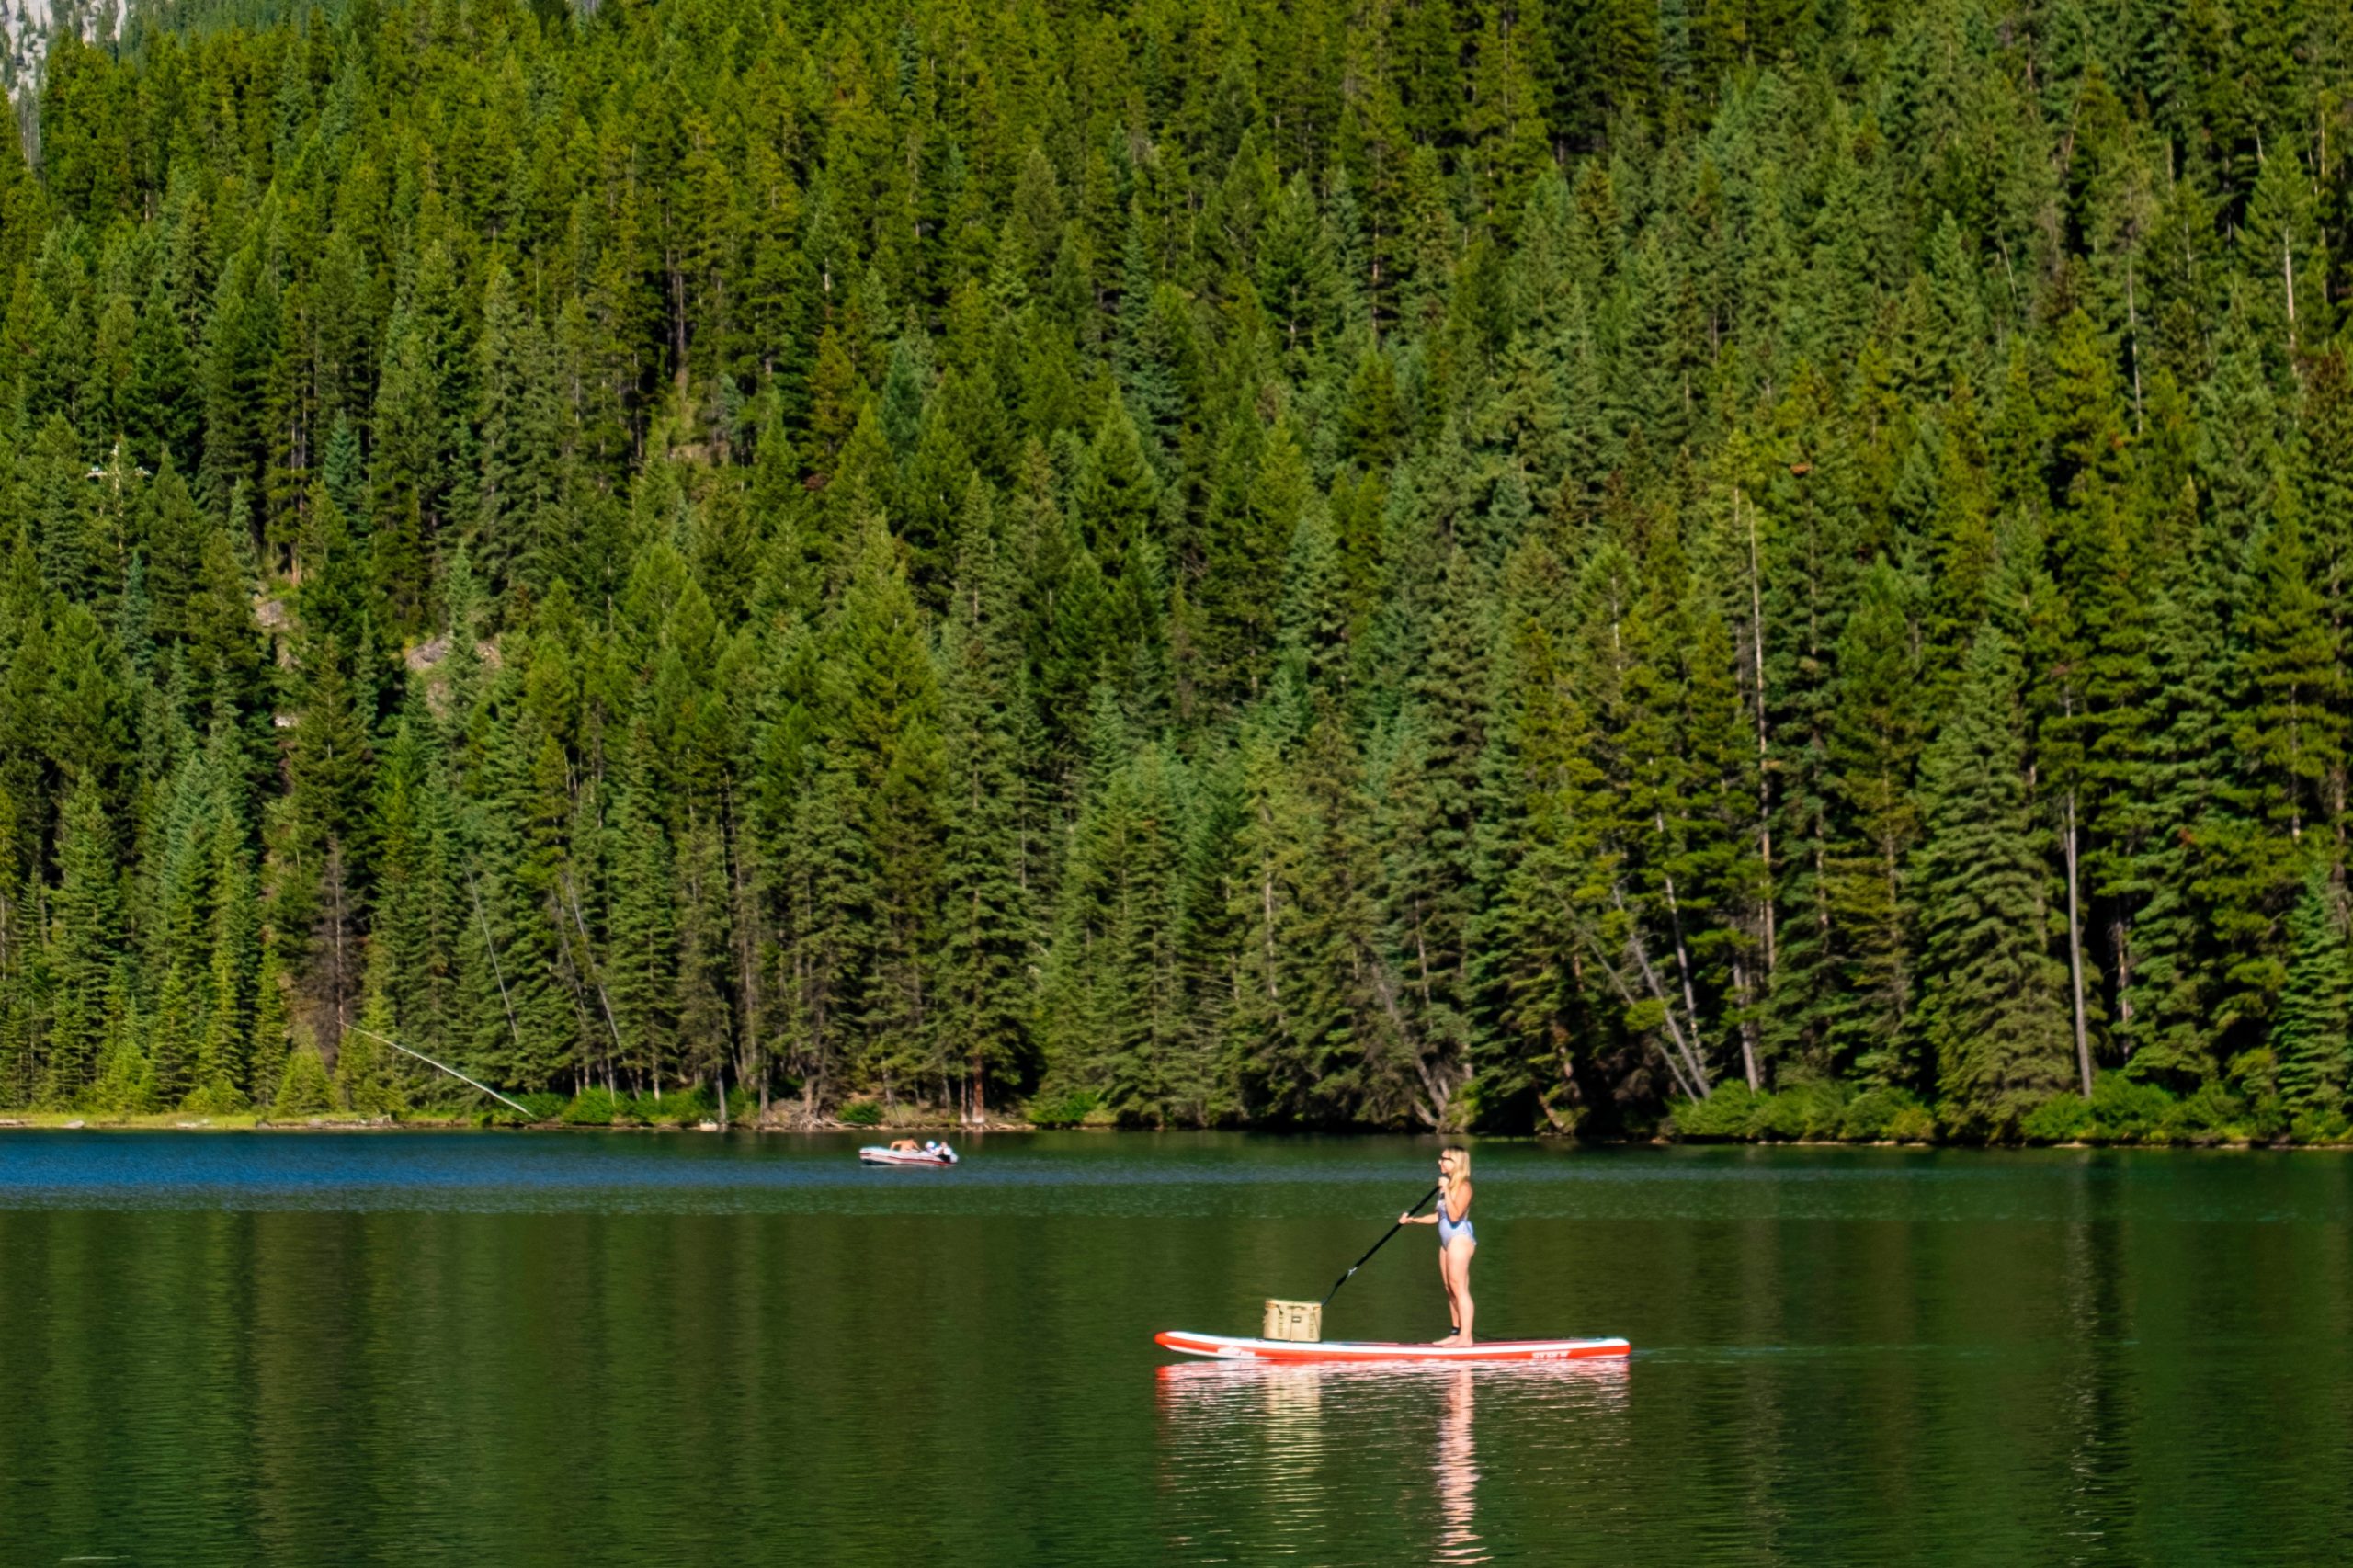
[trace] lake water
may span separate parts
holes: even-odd
[[[1074,1134],[984,1138],[952,1172],[862,1170],[848,1140],[629,1134],[186,1135],[0,1134],[0,1562],[16,1563],[1419,1563],[2316,1562],[2353,1553],[2353,1160],[2338,1154],[1479,1147],[1477,1293],[1482,1336],[1623,1334],[1636,1348],[1625,1364],[1376,1372],[1175,1365],[1150,1339],[1160,1327],[1252,1333],[1263,1296],[1315,1297],[1431,1181],[1432,1141]],[[1330,1306],[1330,1337],[1430,1337],[1447,1329],[1429,1230],[1396,1239]]]

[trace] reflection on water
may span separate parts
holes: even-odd
[[[1439,1423],[1435,1480],[1441,1526],[1434,1559],[1451,1562],[1485,1562],[1489,1556],[1482,1551],[1474,1526],[1475,1493],[1478,1477],[1472,1424],[1474,1402],[1474,1372],[1470,1369],[1455,1369],[1447,1381]]]
[[[955,1172],[863,1172],[856,1141],[632,1135],[290,1138],[0,1133],[0,1568],[79,1558],[172,1565],[493,1563],[514,1568],[1115,1564],[1847,1564],[2339,1562],[2353,1531],[2353,1160],[2338,1156],[1481,1148],[1480,1324],[1496,1335],[1623,1333],[1634,1359],[1532,1366],[1270,1368],[1167,1360],[1151,1333],[1252,1324],[1266,1295],[1317,1291],[1421,1186],[1431,1147],[1410,1139],[992,1136]],[[1336,1338],[1427,1335],[1439,1298],[1427,1258],[1392,1247],[1353,1281],[1325,1324]]]
[[[1160,1484],[1173,1515],[1168,1537],[1191,1560],[1333,1554],[1334,1546],[1362,1531],[1424,1543],[1413,1559],[1463,1563],[1495,1562],[1499,1542],[1479,1514],[1483,1478],[1520,1513],[1550,1493],[1567,1494],[1615,1473],[1623,1466],[1631,1372],[1627,1360],[1611,1359],[1527,1366],[1268,1366],[1211,1360],[1166,1366],[1159,1369]],[[1379,1522],[1364,1513],[1372,1496],[1389,1505]],[[1369,1479],[1393,1476],[1394,1488],[1369,1489]],[[1506,1556],[1524,1554],[1501,1541]]]

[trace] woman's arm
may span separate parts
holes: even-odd
[[[1460,1223],[1465,1216],[1472,1202],[1472,1184],[1467,1177],[1449,1184],[1440,1201],[1452,1223]]]
[[[1460,1215],[1449,1207],[1450,1192],[1457,1183],[1450,1178],[1440,1177],[1437,1209],[1426,1216],[1409,1211],[1400,1216],[1399,1223],[1435,1224],[1438,1222],[1438,1210],[1444,1209],[1451,1219],[1459,1220]]]

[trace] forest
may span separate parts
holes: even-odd
[[[611,0],[578,10],[496,0],[349,0],[332,12],[134,12],[119,36],[56,38],[0,161],[0,1108],[415,1115],[488,1104],[411,1051],[575,1119],[1024,1115],[1051,1124],[1372,1126],[1709,1136],[2341,1139],[2347,1131],[2353,381],[2347,364],[2353,8],[2269,0]]]

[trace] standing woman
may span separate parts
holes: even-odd
[[[1453,1323],[1453,1332],[1438,1345],[1460,1346],[1472,1346],[1474,1307],[1468,1282],[1468,1272],[1477,1241],[1468,1214],[1473,1196],[1470,1174],[1470,1154],[1464,1148],[1449,1146],[1439,1156],[1439,1182],[1437,1210],[1430,1215],[1402,1214],[1400,1223],[1427,1223],[1438,1226],[1440,1269]]]

